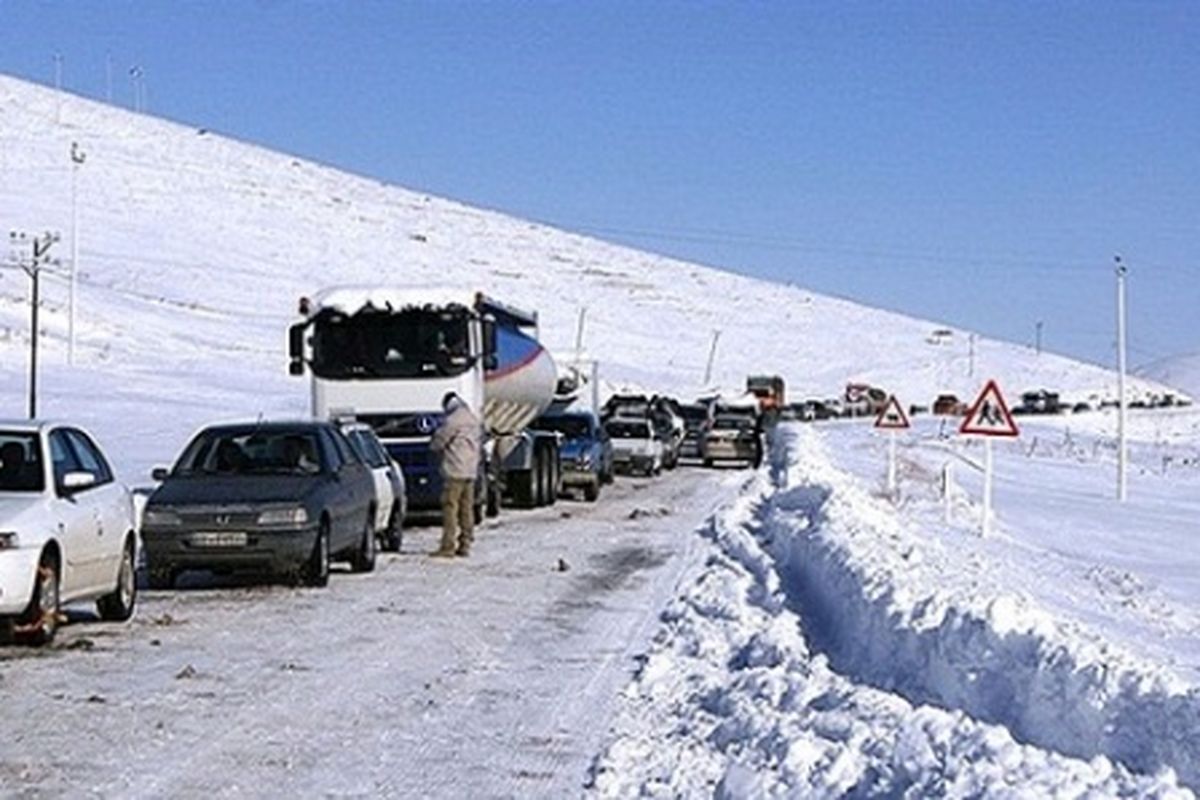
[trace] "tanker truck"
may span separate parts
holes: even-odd
[[[405,473],[410,513],[439,509],[442,483],[436,459],[429,449],[430,437],[444,419],[441,403],[446,392],[454,391],[482,418],[484,450],[476,494],[476,516],[497,514],[503,497],[526,508],[555,502],[561,478],[557,435],[528,427],[552,403],[558,374],[551,356],[537,341],[537,315],[502,304],[480,292],[451,289],[338,287],[299,301],[301,320],[289,328],[290,374],[311,373],[311,407],[314,418],[354,418],[370,425]]]

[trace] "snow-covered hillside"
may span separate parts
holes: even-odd
[[[585,348],[602,363],[605,377],[686,395],[700,388],[712,334],[721,331],[713,379],[730,388],[742,386],[747,372],[779,372],[795,396],[838,394],[848,380],[866,380],[896,392],[905,403],[929,403],[940,390],[971,396],[984,377],[995,376],[1012,391],[1045,386],[1075,395],[1112,393],[1112,375],[1095,366],[1005,343],[978,338],[972,363],[967,332],[932,337],[938,324],[641,252],[347,174],[197,129],[158,120],[0,76],[0,228],[63,233],[53,253],[66,265],[70,255],[72,142],[87,154],[78,174],[80,262],[78,370],[64,369],[67,290],[62,280],[47,281],[44,291],[43,413],[82,417],[119,450],[124,463],[138,468],[169,456],[189,430],[212,416],[294,413],[306,410],[305,386],[285,376],[284,333],[300,296],[335,283],[450,284],[480,287],[511,303],[540,311],[544,341],[559,350],[573,346],[577,314],[586,306]],[[0,416],[23,415],[28,323],[28,282],[21,273],[5,269],[0,285]],[[160,400],[171,402],[170,414],[152,414],[136,442],[121,419],[156,407]],[[169,440],[148,453],[146,435]]]

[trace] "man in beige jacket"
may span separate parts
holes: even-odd
[[[445,422],[433,434],[430,444],[431,451],[440,455],[440,469],[444,485],[441,499],[443,519],[443,534],[440,548],[431,555],[441,557],[468,556],[473,540],[474,514],[474,486],[478,473],[481,446],[482,428],[478,418],[457,394],[450,392],[443,399],[443,408],[446,414]]]

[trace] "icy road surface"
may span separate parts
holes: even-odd
[[[439,561],[427,557],[439,533],[434,527],[409,529],[402,554],[382,556],[374,575],[335,573],[327,590],[265,586],[201,587],[144,594],[136,619],[127,627],[90,622],[81,614],[47,653],[0,647],[0,682],[4,730],[0,740],[0,795],[22,797],[74,796],[129,797],[566,797],[579,795],[616,703],[663,608],[696,565],[702,543],[693,530],[746,479],[746,473],[682,470],[651,482],[618,479],[595,505],[572,501],[534,512],[510,512],[483,527],[470,560]]]

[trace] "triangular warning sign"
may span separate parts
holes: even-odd
[[[1017,426],[995,380],[989,380],[980,394],[970,408],[959,430],[960,434],[970,434],[999,437],[1018,437],[1019,433]]]
[[[899,430],[910,428],[910,423],[907,416],[894,395],[889,397],[888,401],[875,420],[874,427],[878,429]]]

